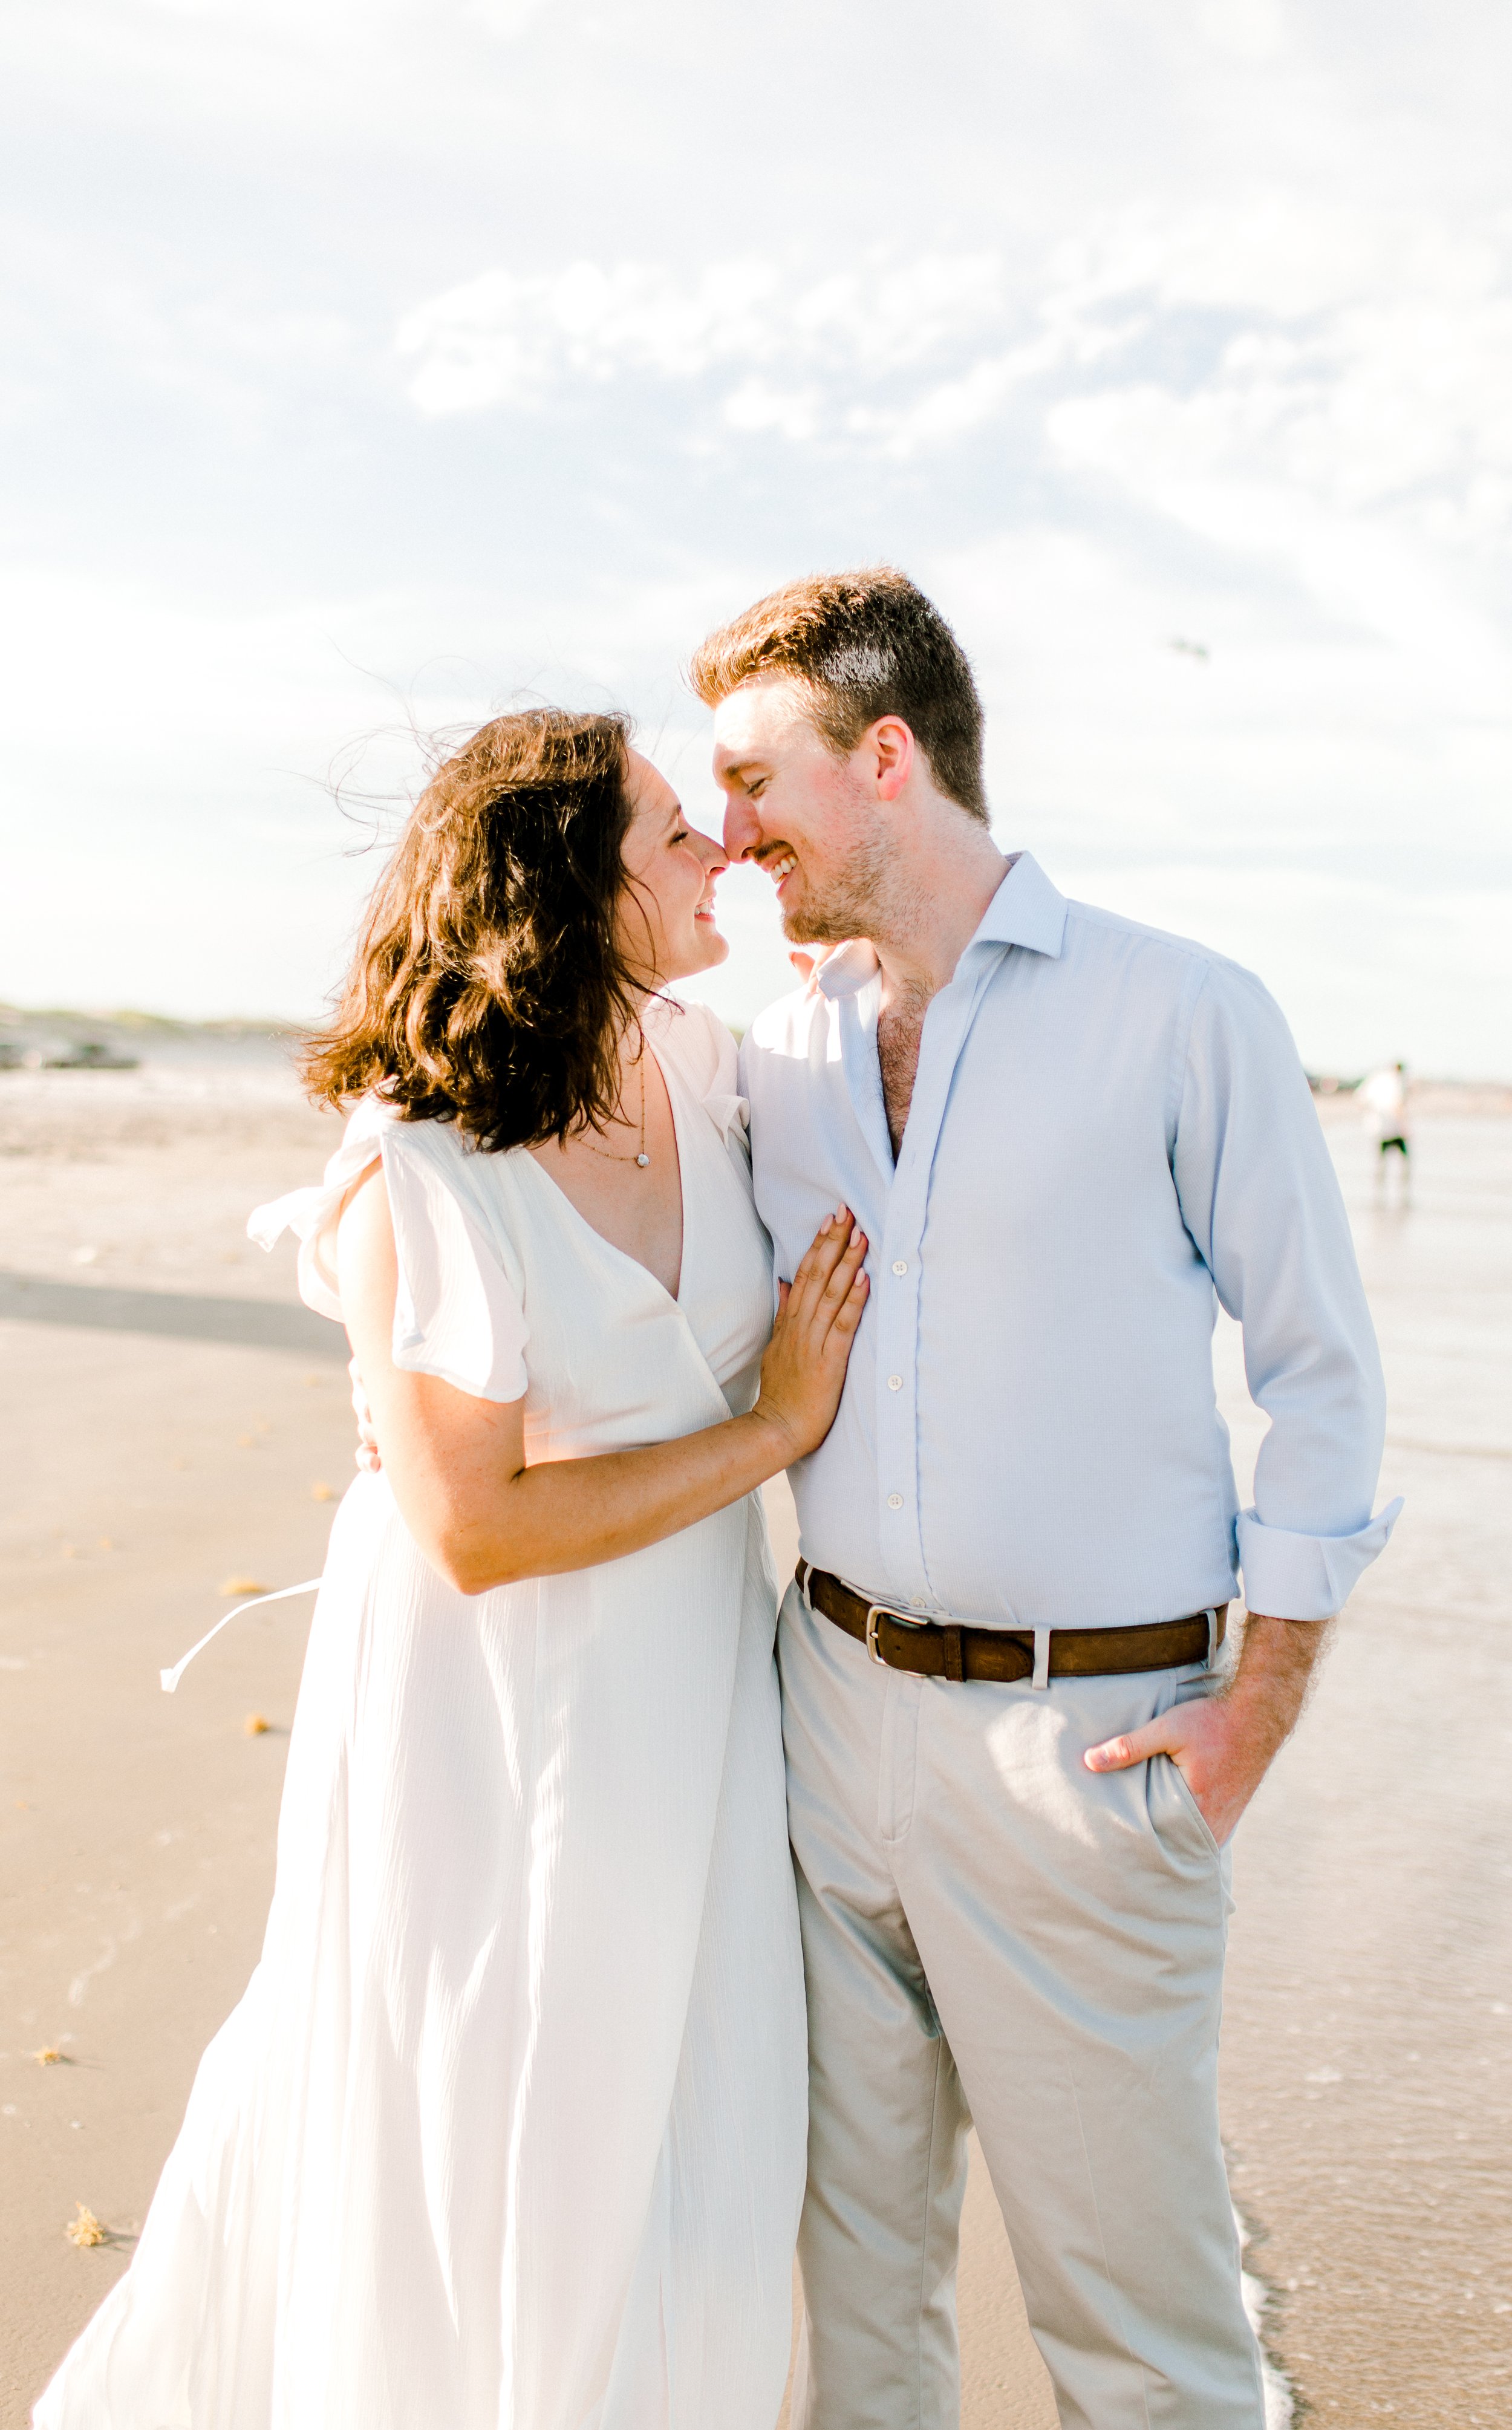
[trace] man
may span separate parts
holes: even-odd
[[[887,568],[789,586],[704,642],[690,678],[715,714],[715,774],[726,795],[725,848],[773,874],[789,942],[834,947],[803,990],[760,1016],[743,1044],[758,1204],[787,1274],[826,1207],[847,1203],[870,1238],[871,1295],[835,1428],[793,1474],[804,1554],[779,1631],[791,1824],[804,1932],[811,2040],[810,2182],[799,2248],[806,2308],[794,2430],[945,2430],[958,2416],[954,2282],[968,2123],[976,2122],[1064,2423],[1081,2430],[1262,2430],[1262,2397],[1220,2144],[1215,2076],[1229,1866],[1221,1849],[1298,1713],[1331,1616],[1386,1540],[1395,1510],[1370,1518],[1385,1424],[1380,1368],[1340,1196],[1285,1022],[1254,978],[1201,948],[1064,899],[1026,854],[1005,859],[990,837],[981,768],[981,708],[967,661],[944,621],[905,576]],[[1215,1294],[1243,1323],[1250,1388],[1271,1417],[1251,1511],[1238,1511],[1209,1356]],[[1241,1567],[1250,1614],[1233,1677],[1212,1671]]]
[[[1367,1136],[1375,1143],[1375,1190],[1377,1198],[1385,1197],[1388,1158],[1395,1155],[1401,1158],[1401,1199],[1404,1206],[1410,1197],[1410,1149],[1407,1111],[1408,1093],[1405,1064],[1400,1060],[1372,1070],[1360,1086],[1359,1096]]]

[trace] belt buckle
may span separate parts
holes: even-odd
[[[868,1607],[866,1625],[866,1646],[869,1656],[881,1667],[889,1667],[879,1650],[877,1643],[877,1630],[881,1618],[889,1619],[907,1628],[925,1630],[934,1625],[929,1620],[899,1611],[889,1606],[873,1604]]]

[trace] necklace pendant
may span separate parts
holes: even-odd
[[[649,1155],[642,1150],[635,1159],[638,1167],[644,1168],[648,1167],[651,1160]]]

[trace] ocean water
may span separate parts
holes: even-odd
[[[1421,2430],[1512,2422],[1512,1117],[1437,1111],[1417,1123],[1412,1206],[1376,1204],[1368,1146],[1345,1107],[1329,1125],[1382,1344],[1391,1406],[1381,1494],[1407,1497],[1393,1542],[1353,1598],[1303,1723],[1240,1827],[1223,2046],[1223,2109],[1235,2197],[1249,2234],[1245,2261],[1264,2298],[1262,2335],[1305,2418],[1362,2425],[1393,2417]],[[1244,1391],[1236,1329],[1223,1324],[1216,1357],[1242,1488],[1263,1427]]]

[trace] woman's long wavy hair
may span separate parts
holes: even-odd
[[[478,1145],[494,1150],[541,1143],[607,1123],[620,1099],[619,1037],[637,1015],[643,990],[623,950],[617,913],[625,879],[623,848],[633,812],[627,790],[629,724],[623,717],[544,708],[495,718],[442,764],[424,791],[371,900],[351,968],[331,1022],[307,1042],[300,1068],[311,1096],[339,1107],[375,1088],[408,1118],[451,1120]]]

